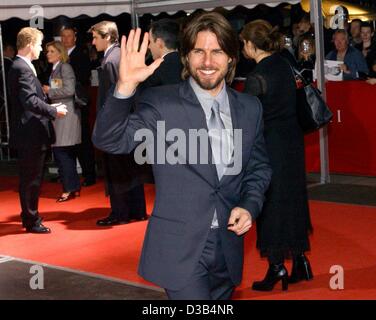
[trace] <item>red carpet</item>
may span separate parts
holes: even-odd
[[[19,209],[16,178],[0,177],[0,255],[6,255],[104,275],[144,284],[150,284],[137,275],[137,264],[147,222],[139,222],[126,225],[106,228],[96,227],[95,223],[98,218],[106,216],[109,211],[109,200],[104,196],[102,183],[83,189],[80,198],[64,203],[56,203],[55,200],[60,191],[60,184],[44,183],[40,203],[40,211],[47,226],[51,227],[52,233],[48,235],[26,234],[19,221]],[[250,290],[251,283],[262,278],[266,270],[266,261],[260,259],[255,247],[255,227],[246,237],[246,251],[243,283],[238,287],[234,299],[376,299],[376,207],[349,205],[311,201],[310,204],[313,224],[315,229],[311,241],[312,250],[309,256],[315,277],[312,281],[290,286],[288,292],[282,292],[280,284],[270,293],[261,293]],[[344,290],[331,290],[328,284],[333,275],[328,272],[332,265],[341,265],[344,269]],[[146,188],[149,214],[152,208],[154,193],[153,186],[149,185]]]

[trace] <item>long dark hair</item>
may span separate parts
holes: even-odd
[[[190,52],[194,47],[197,39],[197,34],[202,31],[210,31],[216,35],[219,45],[224,52],[231,58],[231,62],[229,62],[228,71],[226,78],[226,82],[231,83],[235,75],[235,70],[238,59],[239,49],[239,45],[235,31],[227,20],[220,14],[215,12],[205,13],[193,19],[185,29],[182,37],[181,50],[181,54],[183,66],[182,77],[184,79],[188,78],[190,74],[189,71],[189,65],[187,57]]]
[[[258,49],[271,53],[281,50],[283,46],[282,43],[282,34],[278,31],[278,27],[273,28],[271,24],[264,20],[259,19],[248,23],[244,26],[240,34],[240,39],[247,41],[251,41],[254,46]]]

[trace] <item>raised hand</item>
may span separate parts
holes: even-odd
[[[131,30],[127,40],[124,35],[121,40],[121,54],[119,70],[119,76],[117,85],[117,89],[120,94],[128,96],[132,94],[136,88],[138,84],[147,79],[159,66],[163,61],[162,57],[156,60],[150,65],[148,67],[145,63],[145,58],[148,47],[149,39],[149,34],[145,32],[141,46],[139,46],[140,41],[141,29],[137,28],[136,30]]]

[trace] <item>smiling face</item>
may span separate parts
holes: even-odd
[[[231,58],[223,51],[218,42],[216,35],[209,31],[202,31],[197,34],[195,46],[189,53],[187,57],[190,75],[194,78],[201,88],[208,90],[210,94],[214,95],[218,94],[221,89],[228,70],[228,65],[231,61]]]
[[[361,30],[361,38],[363,42],[367,43],[371,41],[374,33],[372,32],[371,27],[367,27],[369,26],[365,27],[362,27]]]

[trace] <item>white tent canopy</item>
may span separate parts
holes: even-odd
[[[288,0],[284,1],[276,0],[211,0],[164,0],[160,1],[148,0],[135,0],[135,12],[140,15],[147,13],[156,14],[162,12],[166,12],[170,14],[176,13],[178,11],[182,10],[187,12],[191,12],[199,8],[207,10],[211,10],[218,7],[223,7],[226,9],[230,10],[239,5],[242,5],[248,8],[253,8],[259,4],[263,4],[269,6],[276,6],[281,3],[285,3],[296,4],[300,2],[300,0]]]
[[[72,18],[83,14],[94,17],[104,13],[115,16],[125,12],[132,13],[132,4],[134,4],[135,12],[139,15],[147,13],[157,14],[161,12],[174,13],[180,10],[190,12],[199,8],[211,10],[217,7],[223,7],[230,10],[239,5],[242,5],[248,8],[252,8],[260,4],[271,6],[276,6],[281,3],[297,4],[301,0],[288,0],[284,1],[276,0],[183,0],[162,0],[158,1],[150,0],[89,0],[69,0],[65,2],[61,0],[18,0],[17,2],[13,0],[0,0],[0,21],[15,17],[25,20],[28,20],[35,16],[36,10],[43,10],[41,13],[44,18],[50,19],[62,15]]]
[[[41,10],[35,6],[39,6],[43,11],[42,14],[44,18],[49,19],[62,15],[72,18],[84,14],[93,17],[103,14],[108,14],[114,16],[116,16],[124,12],[131,13],[131,0],[66,0],[68,1],[60,0],[0,0],[0,21],[6,20],[14,17],[19,18],[24,20],[28,20],[35,16],[35,10]]]

